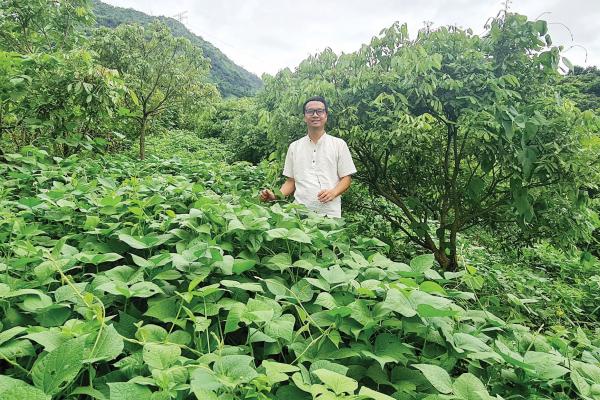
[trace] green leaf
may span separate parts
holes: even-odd
[[[343,269],[338,265],[334,265],[326,269],[324,268],[319,268],[320,273],[327,283],[332,284],[343,283],[349,281]]]
[[[278,238],[284,238],[288,237],[289,233],[289,230],[285,228],[274,228],[276,229],[271,229],[266,232],[267,240],[272,240]]]
[[[443,296],[447,296],[447,294],[445,290],[438,284],[434,282],[430,281],[425,281],[420,284],[419,289],[425,292],[439,294]]]
[[[485,352],[492,351],[492,349],[480,339],[472,335],[458,332],[453,335],[454,344],[456,348],[468,351],[475,352]]]
[[[435,389],[441,393],[446,394],[452,393],[453,389],[452,386],[452,382],[450,376],[446,370],[436,365],[428,364],[413,364],[412,367],[419,369],[425,376]]]
[[[177,315],[180,304],[180,300],[174,296],[166,298],[148,302],[148,309],[143,315],[153,317],[161,321],[166,322],[173,321]]]
[[[150,399],[152,393],[149,388],[135,383],[125,382],[112,382],[107,384],[109,386],[110,394],[110,400],[122,400],[145,399]]]
[[[25,327],[14,327],[7,330],[0,332],[0,344],[1,344],[24,332],[27,330]]]
[[[49,308],[52,304],[52,298],[47,295],[42,293],[40,293],[33,295],[24,295],[23,302],[21,306],[25,311],[33,312],[37,312],[43,309]]]
[[[311,240],[309,236],[303,231],[297,228],[293,228],[289,230],[289,233],[287,237],[290,240],[295,241],[297,242],[310,244]]]
[[[290,373],[299,371],[300,369],[297,367],[289,364],[285,364],[268,360],[264,360],[261,365],[261,366],[265,368],[265,373],[271,384],[287,381],[290,377],[285,373]]]
[[[303,303],[308,302],[312,299],[314,293],[310,284],[304,279],[302,279],[292,286],[290,289],[295,299],[296,299]]]
[[[477,377],[469,373],[464,373],[454,381],[453,388],[454,393],[459,399],[466,400],[489,400],[494,399],[489,394],[484,385]]]
[[[116,330],[112,324],[104,327],[98,338],[97,335],[90,336],[86,341],[86,350],[84,362],[91,363],[102,360],[111,360],[119,356],[123,350],[124,346],[124,342],[122,337]]]
[[[434,254],[424,254],[413,258],[410,262],[410,266],[413,272],[418,274],[422,274],[429,269],[433,267],[434,259]]]
[[[295,319],[293,315],[289,314],[285,314],[278,317],[274,318],[266,323],[264,329],[264,333],[274,338],[281,338],[291,343],[294,329]]]
[[[220,380],[223,384],[232,388],[238,387],[239,385],[250,382],[253,379],[259,375],[250,364],[253,362],[253,358],[246,355],[227,355],[219,358],[213,365],[213,370],[218,376]]]
[[[146,249],[154,247],[159,245],[165,242],[170,237],[165,235],[161,236],[150,234],[143,236],[133,236],[123,233],[118,234],[118,238],[122,241],[126,243],[131,247],[135,249]]]
[[[204,399],[202,396],[208,392],[212,392],[220,389],[223,385],[215,375],[212,371],[204,368],[196,368],[192,373],[190,377],[190,385],[192,390],[196,395],[198,399]]]
[[[166,340],[168,334],[166,330],[159,326],[151,324],[143,326],[139,328],[135,335],[137,339],[143,342],[162,342]]]
[[[407,297],[400,291],[394,288],[390,288],[387,293],[386,300],[382,303],[382,307],[388,310],[396,312],[406,317],[411,317],[417,314],[415,309]]]
[[[131,292],[131,297],[138,297],[145,298],[153,296],[159,293],[163,293],[163,291],[155,284],[151,282],[138,282],[133,285],[129,288]]]
[[[255,266],[256,262],[255,260],[238,259],[234,259],[232,271],[236,274],[240,274],[246,271],[251,269]]]
[[[35,355],[35,350],[29,340],[12,340],[0,346],[0,358],[9,359],[13,359],[26,356],[31,356]]]
[[[88,386],[89,387],[80,386],[73,390],[70,394],[71,396],[80,394],[81,395],[86,395],[90,397],[91,398],[98,400],[107,400],[107,398],[103,393],[98,390]]]
[[[373,390],[365,386],[362,386],[359,391],[359,396],[364,396],[371,399],[376,400],[396,400],[392,397],[384,394]]]
[[[345,393],[349,394],[353,394],[358,387],[357,381],[353,379],[335,372],[325,369],[318,369],[313,372],[326,386],[334,391],[338,395]]]
[[[11,400],[50,400],[51,396],[46,394],[41,390],[30,385],[25,382],[8,376],[0,375],[0,399]]]
[[[246,310],[246,305],[239,303],[235,303],[229,311],[225,325],[224,333],[226,334],[230,332],[233,332],[239,329],[239,324],[243,315],[245,314]]]
[[[317,297],[314,303],[314,304],[319,305],[329,310],[334,309],[338,307],[338,305],[335,299],[330,293],[326,292],[321,292]]]
[[[572,370],[570,376],[571,380],[577,389],[580,395],[585,396],[589,396],[591,393],[591,386],[576,370]]]
[[[524,362],[531,365],[535,366],[536,374],[541,378],[549,380],[556,379],[570,372],[568,369],[557,364],[563,362],[563,357],[558,355],[541,352],[529,351],[524,354]]]
[[[98,265],[102,263],[112,262],[124,258],[120,255],[115,253],[98,254],[85,252],[83,253],[79,253],[76,257],[80,262],[89,264]]]
[[[509,141],[513,139],[514,133],[514,129],[512,120],[508,119],[504,119],[502,120],[502,124],[506,136]]]
[[[34,364],[31,371],[32,378],[35,386],[43,390],[46,394],[53,395],[60,391],[76,377],[83,365],[83,357],[86,337],[83,336],[66,341],[54,350],[38,359]]]
[[[181,350],[179,346],[172,344],[146,343],[143,349],[143,361],[152,369],[166,369],[175,364],[181,354]]]

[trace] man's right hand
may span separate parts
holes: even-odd
[[[267,202],[276,200],[276,196],[275,195],[272,191],[268,189],[265,189],[260,192],[260,200],[264,202]]]

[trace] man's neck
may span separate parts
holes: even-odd
[[[325,130],[320,128],[315,130],[308,129],[308,135],[310,139],[313,143],[315,143],[325,134]]]

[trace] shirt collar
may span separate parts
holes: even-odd
[[[324,133],[321,137],[316,144],[317,145],[318,145],[323,142],[328,138],[328,136],[327,132],[324,132]],[[307,133],[306,137],[309,143],[313,143],[308,134]]]

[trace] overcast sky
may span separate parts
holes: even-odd
[[[173,16],[179,13],[186,12],[182,22],[192,31],[217,47],[237,64],[258,75],[264,73],[275,74],[278,70],[288,67],[292,69],[308,56],[329,47],[337,53],[354,51],[396,21],[407,22],[412,38],[427,20],[438,26],[451,24],[473,29],[476,34],[482,33],[487,19],[496,15],[503,6],[503,2],[492,0],[430,0],[424,1],[392,0],[250,0],[174,0],[167,2],[159,0],[103,0],[112,5],[136,9],[151,15]],[[584,66],[600,65],[600,35],[596,32],[600,26],[600,0],[516,0],[511,2],[510,9],[535,19],[541,16],[550,23],[549,28],[554,44],[563,44],[568,50],[563,54],[575,64]]]

